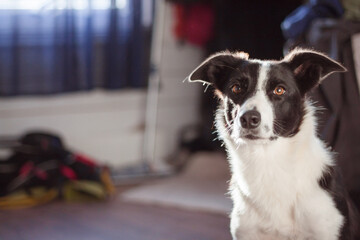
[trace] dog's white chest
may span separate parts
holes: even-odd
[[[331,158],[316,138],[315,141],[305,148],[309,150],[298,151],[301,147],[295,144],[280,141],[268,148],[264,146],[248,146],[237,148],[229,142],[227,144],[228,152],[233,174],[231,192],[234,203],[234,207],[231,217],[231,226],[234,239],[244,239],[248,240],[257,239],[313,239],[322,240],[337,239],[342,224],[343,218],[334,205],[333,201],[327,192],[322,189],[317,183],[325,166],[331,163]]]

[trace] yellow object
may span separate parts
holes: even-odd
[[[104,169],[102,169],[100,176],[100,178],[106,190],[108,195],[111,196],[115,194],[116,193],[116,189],[112,181],[108,170]]]
[[[64,184],[62,188],[62,196],[65,201],[83,201],[100,200],[104,200],[111,196],[115,194],[116,190],[113,184],[109,173],[106,169],[102,169],[100,175],[100,182],[96,181],[82,180],[73,181],[69,181]],[[26,191],[24,190],[19,190],[6,196],[0,198],[0,209],[11,209],[24,208],[31,207],[44,204],[53,201],[59,197],[59,190],[54,188],[48,189],[44,187],[33,187]]]
[[[30,188],[29,192],[22,190],[13,193],[4,197],[0,197],[0,209],[11,209],[31,207],[44,204],[49,202],[57,198],[58,196],[58,191],[54,189],[47,189],[43,187],[35,187],[31,189]]]
[[[106,169],[102,169],[100,175],[100,182],[94,181],[85,180],[69,181],[64,185],[62,190],[64,201],[87,201],[100,200],[104,200],[111,196],[115,194],[116,190],[113,184],[109,173]]]
[[[102,184],[97,182],[85,180],[80,180],[76,181],[70,181],[65,184],[63,188],[63,197],[65,201],[74,201],[79,202],[79,201],[83,202],[86,201],[101,200],[106,199],[107,195],[107,194]]]

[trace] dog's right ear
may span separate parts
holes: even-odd
[[[300,91],[303,96],[309,91],[313,88],[317,86],[321,81],[331,74],[335,72],[345,72],[346,68],[339,63],[325,55],[321,53],[311,50],[306,49],[296,48],[286,55],[282,62],[286,63],[289,66],[293,73],[299,87]]]
[[[229,75],[233,71],[234,71],[239,62],[240,59],[244,60],[248,59],[248,54],[243,52],[234,53],[226,52],[221,52],[211,56],[202,63],[189,75],[188,80],[190,82],[201,82],[207,84],[212,85],[216,88],[221,90]]]

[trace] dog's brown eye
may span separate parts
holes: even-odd
[[[280,86],[278,86],[274,89],[273,93],[278,96],[280,96],[284,94],[285,94],[286,91],[284,87]]]
[[[236,84],[234,86],[233,84],[232,91],[233,93],[238,94],[242,92],[242,87],[241,89],[240,85]]]

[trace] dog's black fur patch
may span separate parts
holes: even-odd
[[[343,177],[340,170],[337,166],[332,166],[327,169],[324,173],[323,177],[319,181],[319,185],[330,194],[335,202],[337,208],[345,218],[345,222],[341,230],[339,240],[347,240],[352,239],[356,240],[360,239],[360,217],[358,212],[348,193],[344,187]]]
[[[274,130],[277,135],[284,137],[289,137],[294,135],[298,132],[302,122],[305,113],[304,110],[304,99],[301,95],[300,90],[296,81],[291,71],[287,68],[279,64],[273,64],[270,69],[268,76],[268,81],[266,87],[267,95],[271,102],[273,106],[275,115],[274,124]],[[282,86],[286,89],[286,93],[282,96],[278,96],[273,94],[273,90],[278,86]]]

